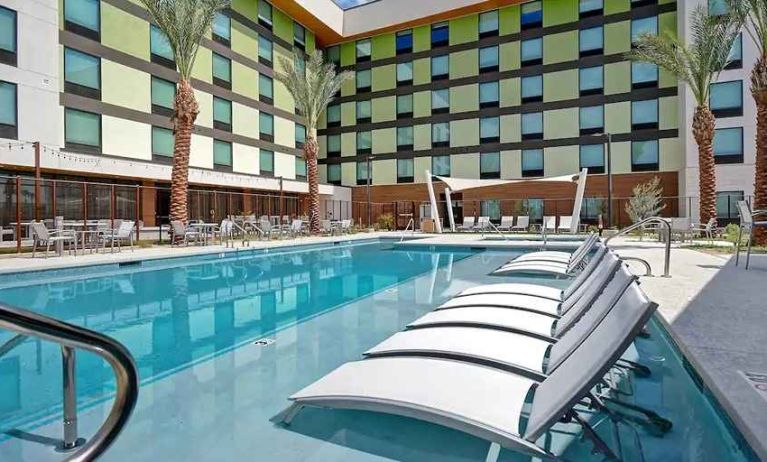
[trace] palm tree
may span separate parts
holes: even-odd
[[[710,86],[717,78],[729,61],[730,50],[739,30],[740,24],[734,16],[714,17],[709,16],[704,8],[699,6],[691,14],[690,43],[686,45],[670,33],[659,35],[644,34],[640,38],[635,49],[627,55],[629,59],[651,63],[667,71],[689,86],[696,101],[696,106],[693,118],[692,129],[695,140],[698,146],[699,162],[700,215],[700,221],[706,223],[712,218],[716,218],[716,176],[713,152],[713,141],[715,130],[715,118],[708,105]]]
[[[167,38],[173,53],[179,76],[174,104],[174,114],[172,119],[174,127],[174,147],[171,188],[170,219],[186,223],[188,215],[187,205],[188,177],[191,137],[199,109],[191,83],[191,74],[201,41],[210,29],[216,13],[229,5],[229,0],[140,0],[149,12],[151,18]]]
[[[317,49],[310,56],[304,67],[295,65],[294,61],[280,55],[279,62],[282,70],[275,73],[274,77],[285,86],[294,99],[296,107],[303,115],[306,129],[306,139],[304,145],[304,157],[307,163],[307,172],[309,191],[310,211],[310,229],[313,234],[320,233],[320,217],[319,196],[317,172],[317,155],[319,147],[316,136],[316,131],[319,120],[329,104],[346,80],[353,78],[353,73],[348,71],[337,73],[334,64],[323,62],[322,53]]]
[[[757,112],[754,199],[752,208],[762,210],[767,208],[767,0],[727,0],[729,15],[734,16],[736,20],[743,20],[746,24],[746,30],[757,48],[758,56],[751,73],[751,93],[756,105]],[[754,239],[758,244],[767,245],[767,229],[756,227],[754,231]]]

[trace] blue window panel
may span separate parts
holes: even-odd
[[[733,42],[730,52],[728,56],[728,64],[726,67],[727,69],[740,67],[742,64],[742,33],[740,33]]]
[[[604,148],[604,144],[593,144],[591,145],[584,145],[580,146],[579,161],[580,159],[580,168],[589,168],[591,173],[602,173],[603,169],[605,164]]]
[[[481,106],[483,104],[496,103],[499,101],[499,82],[484,82],[479,85],[479,100]]]
[[[403,63],[398,63],[396,66],[396,76],[397,82],[404,82],[413,80],[413,62],[405,62]]]
[[[604,126],[604,113],[603,106],[598,106],[580,107],[579,114],[580,130],[587,130],[602,129]]]
[[[486,177],[490,176],[497,177],[500,175],[500,152],[484,152],[480,154],[480,177]]]
[[[65,74],[65,81],[74,84],[94,89],[100,89],[100,58],[71,49],[66,48],[64,60]]]
[[[649,63],[635,61],[631,63],[632,79],[632,84],[643,84],[658,82],[658,69],[656,65]]]
[[[538,75],[534,76],[523,77],[521,81],[521,94],[522,98],[531,98],[535,97],[542,96],[543,92],[543,83],[542,76]]]
[[[95,147],[99,147],[101,143],[101,117],[97,114],[67,108],[65,111],[65,142]]]
[[[493,139],[497,140],[500,136],[500,121],[499,117],[486,117],[480,119],[480,139],[482,140]]]
[[[521,41],[521,61],[524,63],[534,61],[538,61],[542,60],[543,48],[543,43],[542,38],[535,38]]]
[[[397,146],[412,146],[414,138],[413,135],[413,129],[412,125],[407,127],[397,127],[396,132],[396,136]]]
[[[220,122],[226,124],[231,125],[232,121],[232,104],[230,101],[217,97],[213,97],[213,105],[214,121]]]
[[[631,44],[636,43],[641,36],[645,34],[656,35],[658,34],[658,20],[656,16],[631,20]]]
[[[498,33],[499,27],[499,17],[498,10],[483,12],[479,16],[479,24],[478,28],[480,37],[484,37],[494,35]]]
[[[335,123],[341,121],[341,109],[340,105],[332,105],[327,107],[327,123]]]
[[[151,53],[171,61],[174,61],[174,55],[169,42],[165,34],[155,25],[151,25],[150,30],[150,45]]]
[[[295,126],[295,137],[296,145],[298,146],[303,145],[306,141],[306,128],[304,125],[296,123]]]
[[[601,51],[603,48],[603,26],[593,27],[594,28],[583,29],[579,31],[579,49],[580,53]]]
[[[412,30],[410,30],[396,32],[396,49],[397,53],[407,53],[412,52],[413,42]]]
[[[431,28],[431,41],[432,47],[446,45],[449,43],[449,27],[447,22],[443,22],[441,23],[433,24]]]
[[[212,58],[213,71],[212,73],[213,77],[221,80],[227,82],[231,82],[231,61],[227,58],[216,53],[213,53]]]
[[[172,130],[159,127],[152,127],[152,154],[165,157],[173,157],[174,145],[174,136]]]
[[[522,162],[522,169],[523,173],[526,171],[542,171],[544,167],[543,149],[524,149],[521,156]]]
[[[273,98],[273,79],[263,74],[259,74],[259,95],[269,98]]]
[[[740,127],[734,127],[730,128],[724,128],[716,129],[713,143],[714,157],[731,157],[733,156],[740,157],[742,162],[743,148],[743,129]]]
[[[3,125],[16,126],[17,122],[17,85],[7,82],[0,81],[0,124]]]
[[[16,12],[7,8],[0,6],[0,50],[1,50],[11,53],[16,53],[17,43],[17,39],[16,20],[17,22]]]
[[[259,35],[258,52],[259,59],[271,62],[273,61],[273,42],[263,35]]]
[[[579,0],[579,13],[587,13],[593,11],[598,11],[603,9],[603,0]]]
[[[100,31],[100,9],[99,0],[65,0],[64,7],[64,16],[66,21],[96,32]]]
[[[219,140],[214,140],[214,164],[217,165],[228,166],[232,166],[232,147],[231,143]]]
[[[449,109],[450,102],[449,93],[449,89],[442,89],[438,90],[433,90],[431,96],[432,110]]]
[[[274,152],[269,150],[260,149],[259,156],[259,169],[261,175],[268,174],[273,174],[274,170]]]
[[[499,59],[498,46],[488,47],[480,48],[479,53],[479,66],[480,70],[491,69],[497,69],[499,65]]]
[[[716,83],[712,84],[710,88],[710,107],[712,111],[738,109],[742,108],[743,91],[742,88],[742,81],[735,81]]]
[[[631,105],[632,126],[640,125],[657,124],[658,122],[658,101],[654,99],[653,100],[633,101]]]
[[[371,55],[372,51],[372,43],[371,39],[363,39],[357,41],[355,45],[356,55],[356,60],[362,60],[369,59]]]
[[[717,218],[725,220],[739,220],[739,212],[737,208],[737,202],[744,200],[744,191],[718,191],[716,194],[716,204]]]
[[[212,31],[215,35],[228,41],[231,40],[231,20],[229,16],[220,12],[215,15],[212,27]]]
[[[363,89],[370,89],[372,84],[371,76],[371,72],[368,68],[367,70],[363,70],[357,71],[356,76],[356,89],[360,90]]]
[[[522,26],[533,26],[542,24],[543,17],[542,6],[542,2],[540,0],[536,1],[533,1],[526,3],[521,6],[521,14],[520,21]]]
[[[297,179],[306,179],[307,175],[307,164],[305,158],[295,157],[295,175]]]
[[[633,141],[631,146],[632,162],[632,169],[637,170],[641,170],[644,168],[653,169],[657,169],[659,158],[659,144],[657,140],[648,140],[646,141]]]
[[[356,162],[356,175],[358,183],[366,184],[369,177],[368,168],[368,161]]]
[[[438,56],[432,57],[431,62],[431,73],[432,77],[436,77],[447,76],[449,72],[449,55]]]
[[[273,135],[274,133],[274,124],[273,115],[263,112],[259,112],[259,128],[260,134]]]
[[[728,13],[728,9],[727,0],[708,0],[708,12],[710,16],[720,16],[724,15]]]
[[[434,175],[446,176],[450,176],[451,169],[450,156],[448,155],[443,155],[441,156],[436,156],[432,157],[432,169],[431,173]]]
[[[436,123],[432,124],[432,143],[449,143],[450,137],[450,125],[447,121],[443,123]]]
[[[521,131],[522,135],[526,135],[539,134],[543,133],[543,113],[539,112],[534,113],[526,113],[522,114],[521,119]]]
[[[593,67],[583,68],[579,69],[579,90],[582,92],[600,92],[603,88],[603,66],[595,66]]]

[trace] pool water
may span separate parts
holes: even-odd
[[[387,242],[373,242],[240,255],[236,258],[195,258],[155,265],[115,268],[93,277],[67,277],[59,271],[51,282],[41,273],[34,283],[5,288],[0,276],[0,301],[28,308],[105,333],[124,343],[135,357],[142,383],[138,405],[126,429],[103,460],[211,460],[265,460],[366,461],[395,460],[422,461],[484,461],[487,442],[438,426],[405,418],[364,412],[305,409],[288,428],[277,423],[288,396],[370,348],[464,288],[498,280],[487,273],[516,255],[512,252],[454,248],[399,250]],[[621,430],[625,460],[671,461],[745,461],[749,458],[728,426],[693,381],[655,323],[650,338],[639,340],[626,355],[652,366],[652,377],[632,380],[630,400],[652,408],[674,422],[673,430],[661,439],[644,431]],[[0,425],[4,430],[21,429],[0,443],[0,460],[61,460],[49,442],[60,437],[61,363],[58,347],[30,339],[0,360]],[[77,371],[81,434],[91,435],[107,413],[114,384],[110,368],[97,357],[78,352]],[[577,442],[577,428],[561,423],[539,443],[558,449],[569,460],[597,461],[588,443]],[[529,460],[508,451],[502,451],[500,460]],[[597,424],[597,430],[611,442],[608,424]],[[253,340],[269,338],[268,345],[255,345]],[[0,344],[10,336],[2,332]]]

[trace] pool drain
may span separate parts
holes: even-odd
[[[272,344],[276,341],[274,339],[270,339],[266,338],[268,339],[260,339],[256,341],[253,342],[254,345],[259,346],[267,346]]]

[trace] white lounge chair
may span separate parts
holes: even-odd
[[[488,216],[480,216],[477,220],[477,224],[471,230],[481,232],[486,230],[489,229],[490,225],[490,217]]]
[[[572,216],[560,216],[559,219],[559,224],[557,228],[557,232],[570,232],[571,230],[572,220],[573,220]]]
[[[738,265],[740,252],[741,242],[743,234],[747,234],[748,243],[745,269],[748,270],[750,261],[751,248],[753,239],[753,229],[756,227],[767,227],[767,219],[763,220],[755,221],[753,217],[767,217],[767,210],[759,210],[751,212],[749,205],[744,201],[738,201],[737,205],[740,216],[740,227],[738,239],[736,246],[736,266]]]
[[[500,225],[497,227],[499,231],[511,231],[513,226],[514,218],[513,216],[502,216]]]
[[[466,217],[466,215],[463,219],[463,224],[459,225],[456,227],[457,231],[462,232],[470,231],[474,228],[475,224],[475,218],[472,216]]]
[[[513,231],[527,232],[530,226],[530,216],[519,216],[517,219],[517,223],[510,229]]]
[[[544,216],[542,223],[540,226],[542,232],[544,231],[548,233],[556,231],[556,216]]]
[[[114,251],[116,242],[118,250],[121,251],[123,241],[129,244],[131,251],[134,251],[133,240],[134,226],[135,222],[131,220],[125,220],[121,222],[119,227],[111,232],[103,233],[104,245],[110,245],[112,253]]]
[[[569,263],[575,259],[581,258],[591,252],[600,243],[599,236],[595,233],[591,233],[586,238],[573,252],[561,251],[548,251],[548,250],[525,253],[511,260],[509,263],[525,261],[551,261],[563,263]]]
[[[569,256],[563,255],[543,256],[536,258],[526,258],[513,261],[502,266],[493,272],[492,274],[501,276],[523,274],[547,275],[559,277],[570,276],[580,269],[590,254],[591,249]],[[597,240],[592,242],[592,248],[596,246],[599,241]]]

